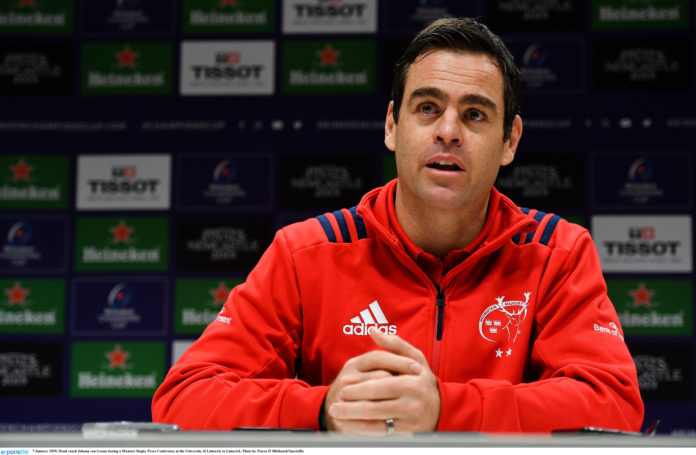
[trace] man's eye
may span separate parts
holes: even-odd
[[[480,112],[475,110],[472,110],[467,113],[468,118],[475,121],[479,121],[484,119],[484,115]]]
[[[435,106],[434,106],[431,104],[423,104],[422,106],[421,104],[420,111],[424,114],[429,115],[435,113]]]

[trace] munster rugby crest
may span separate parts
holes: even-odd
[[[485,340],[498,343],[510,342],[514,343],[517,337],[521,332],[520,327],[526,318],[528,305],[531,292],[524,292],[525,301],[505,300],[505,296],[500,296],[495,299],[497,303],[486,308],[481,315],[479,322],[479,331],[481,335]]]

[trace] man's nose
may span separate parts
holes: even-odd
[[[448,145],[452,144],[458,146],[462,144],[462,133],[459,122],[459,117],[457,112],[448,110],[439,119],[434,132],[433,142],[437,143],[439,142]]]

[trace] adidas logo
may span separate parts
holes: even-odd
[[[388,321],[381,308],[378,302],[375,299],[365,310],[361,311],[359,315],[351,319],[349,324],[343,325],[343,333],[347,335],[352,335],[365,336],[375,329],[379,330],[386,334],[397,334],[397,329],[396,325],[389,325]]]

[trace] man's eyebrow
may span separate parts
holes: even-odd
[[[410,104],[414,99],[429,97],[437,99],[443,101],[449,98],[444,92],[437,88],[433,87],[421,87],[414,90],[410,95],[407,104]]]
[[[498,112],[498,106],[493,100],[486,96],[477,94],[468,94],[463,96],[459,100],[459,104],[470,104],[479,105],[486,108],[493,110],[494,112]]]

